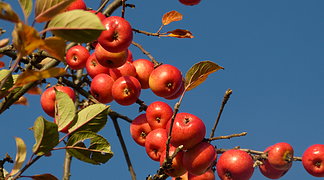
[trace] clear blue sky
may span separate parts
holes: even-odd
[[[323,82],[324,72],[324,2],[320,0],[305,1],[299,0],[273,1],[258,0],[240,1],[202,0],[201,4],[191,7],[180,4],[177,0],[161,1],[144,0],[140,1],[128,0],[136,5],[136,9],[127,9],[126,16],[134,28],[152,32],[156,32],[161,23],[161,18],[164,13],[172,10],[176,10],[183,14],[184,18],[181,22],[175,22],[165,27],[165,31],[181,28],[190,30],[196,38],[184,39],[150,37],[140,34],[135,34],[134,41],[139,43],[159,61],[177,66],[184,73],[196,62],[204,60],[211,60],[226,68],[210,76],[207,81],[197,88],[187,93],[180,110],[182,112],[189,112],[198,116],[205,122],[209,134],[217,114],[225,90],[230,88],[234,91],[226,107],[216,132],[216,136],[226,135],[245,131],[249,134],[245,137],[212,142],[220,148],[231,148],[237,146],[262,151],[267,147],[278,142],[288,142],[294,147],[296,156],[301,156],[304,150],[310,145],[319,143],[324,144],[323,136],[324,116],[324,86]],[[27,144],[29,157],[34,143],[33,132],[27,129],[32,127],[35,119],[41,115],[50,119],[42,110],[39,104],[39,96],[28,95],[29,106],[13,106],[7,111],[1,115],[0,140],[1,144],[0,157],[4,156],[7,151],[13,157],[16,150],[14,136],[22,137]],[[71,180],[84,179],[130,179],[125,160],[111,120],[108,120],[107,127],[100,132],[111,144],[115,155],[107,164],[96,166],[73,159]],[[129,124],[121,120],[120,124],[138,179],[144,179],[149,174],[154,174],[160,165],[149,159],[143,148],[134,143],[129,134]],[[52,173],[61,179],[63,163],[63,151],[55,151],[51,157],[40,159],[25,175]],[[292,168],[282,179],[303,179],[312,180],[318,179],[311,176],[303,169],[301,162],[295,162]],[[132,118],[137,117],[137,104],[124,108],[112,102],[112,108]],[[150,90],[144,90],[140,98],[148,104],[154,101],[163,99],[155,97]],[[130,47],[135,59],[146,58],[136,47]],[[95,8],[99,7],[97,1],[87,0],[87,6]],[[265,179],[256,168],[252,179]],[[5,29],[13,26],[9,23],[1,20],[1,27]],[[10,1],[16,10],[20,11],[16,1]],[[1,39],[11,34],[10,29]],[[172,106],[176,101],[166,101]],[[114,15],[122,15],[118,9]],[[9,61],[5,57],[2,61]]]

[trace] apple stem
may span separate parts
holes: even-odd
[[[153,62],[154,66],[155,69],[157,67],[162,64],[158,62],[157,62],[155,58],[150,54],[152,53],[150,53],[144,49],[141,45],[133,41],[132,40],[132,44],[139,48],[146,56],[148,56],[149,59]]]
[[[211,131],[210,138],[213,138],[214,136],[215,131],[219,122],[221,116],[225,106],[230,97],[231,93],[232,95],[232,91],[233,90],[230,89],[226,90],[226,91],[223,98],[222,104],[219,111],[217,118],[213,127]]]

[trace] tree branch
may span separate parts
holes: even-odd
[[[132,180],[136,180],[136,175],[134,170],[128,153],[127,148],[122,135],[119,125],[117,121],[117,117],[110,114],[109,116],[110,116],[113,122],[116,132],[117,135],[119,140],[122,147],[123,152],[128,166],[128,168],[130,172]]]
[[[214,137],[214,134],[220,119],[221,115],[226,104],[229,99],[231,94],[232,94],[232,90],[230,89],[228,89],[225,93],[223,99],[222,104],[219,111],[217,118],[211,132],[210,137],[210,138]]]
[[[162,64],[158,62],[157,62],[155,58],[147,51],[139,44],[133,41],[132,44],[139,48],[144,54],[148,56],[151,61],[153,62],[155,67],[159,66],[160,65]]]

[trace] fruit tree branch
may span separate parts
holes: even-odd
[[[220,136],[207,139],[207,141],[210,141],[224,139],[230,139],[234,137],[239,137],[247,135],[247,132],[243,132],[238,134],[233,134],[224,136]]]
[[[121,130],[120,128],[117,120],[117,116],[114,116],[110,114],[111,115],[109,115],[113,122],[116,132],[117,135],[119,140],[122,147],[123,152],[128,166],[128,168],[130,172],[132,179],[132,180],[136,180],[136,175],[134,170],[128,153],[127,148],[122,135]]]
[[[212,129],[210,136],[210,138],[214,137],[214,134],[220,119],[221,115],[226,104],[229,99],[231,94],[232,94],[232,90],[230,89],[226,90],[226,91],[223,98],[222,104],[219,111],[218,116]]]
[[[132,44],[139,48],[144,54],[148,56],[151,61],[153,62],[155,67],[159,66],[160,65],[162,64],[158,62],[157,62],[155,58],[147,51],[139,44],[133,41]]]

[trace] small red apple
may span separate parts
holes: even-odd
[[[94,53],[92,54],[91,54],[87,60],[86,64],[86,68],[87,72],[91,78],[93,78],[97,75],[103,73],[108,74],[109,70],[109,68],[101,65],[97,60]]]
[[[131,76],[122,76],[115,81],[112,88],[112,95],[114,98],[114,99],[118,104],[126,106],[135,103],[140,95],[141,91],[141,86],[139,82],[135,77]]]
[[[216,168],[218,176],[223,180],[249,180],[252,176],[254,171],[254,167],[253,166],[254,162],[251,156],[246,152],[241,150],[236,149],[232,149],[223,153],[219,158],[216,165]]]
[[[99,44],[97,44],[94,53],[99,63],[104,66],[111,68],[116,68],[121,66],[126,62],[128,54],[128,50],[123,50],[119,52],[111,52],[106,50]]]
[[[200,175],[196,175],[189,173],[188,174],[188,180],[215,180],[215,174],[214,172],[210,167],[206,172]]]
[[[84,68],[86,66],[86,62],[90,55],[89,51],[83,46],[79,45],[76,45],[67,50],[66,55],[66,62],[69,66],[70,68],[75,70]]]
[[[106,74],[102,73],[95,76],[92,80],[90,86],[90,91],[92,95],[95,98],[100,102],[105,104],[113,101],[112,91],[112,87],[114,82],[113,78]]]
[[[128,52],[127,61],[132,62],[133,62],[133,56],[131,50],[128,49]]]
[[[172,164],[170,168],[165,170],[164,172],[168,175],[172,177],[177,177],[182,175],[186,173],[187,171],[184,166],[182,162],[183,152],[184,151],[179,151],[176,155],[172,160]],[[161,155],[160,160],[160,165],[161,167],[166,158],[166,150],[164,150]],[[170,146],[169,152],[169,156],[172,156],[176,149],[176,147],[172,146]]]
[[[87,7],[85,2],[83,1],[85,0],[76,0],[70,4],[67,8],[66,10],[69,11],[73,10],[78,9],[86,10]]]
[[[315,144],[307,148],[303,154],[302,159],[302,163],[306,171],[313,176],[318,177],[324,177],[324,144]]]
[[[163,64],[158,67],[151,72],[149,79],[149,86],[155,95],[156,95],[160,97],[169,97],[173,95],[180,89],[182,82],[182,76],[181,71],[177,68],[171,65],[167,64]]]
[[[286,170],[280,170],[273,168],[270,164],[267,159],[263,160],[262,159],[262,163],[263,164],[259,165],[259,169],[262,174],[266,177],[272,179],[278,179],[284,175],[285,175],[292,165],[292,163],[290,163],[290,167]],[[267,148],[264,152],[267,152],[273,147],[271,146]]]
[[[183,93],[185,90],[185,83],[184,78],[182,82],[182,83],[178,91],[174,94],[170,96],[164,98],[170,100],[171,100],[179,98]]]
[[[277,143],[271,146],[270,150],[267,151],[267,159],[270,165],[276,169],[281,170],[286,170],[291,166],[292,160],[294,153],[293,147],[289,144],[284,142],[279,142],[281,143]]]
[[[186,173],[178,177],[172,177],[172,179],[170,180],[189,180],[188,177],[188,172],[184,172]]]
[[[65,86],[54,86],[45,90],[42,94],[40,100],[41,106],[45,113],[52,117],[56,116],[55,115],[55,103],[56,95],[55,90],[63,92],[69,95],[69,96],[74,102],[75,98],[75,94],[74,90],[69,87]]]
[[[132,122],[130,126],[130,133],[135,142],[141,146],[145,146],[146,137],[152,130],[148,123],[146,118],[146,114],[144,113],[145,114],[141,114],[135,118]]]
[[[146,137],[145,143],[145,147],[147,155],[153,160],[156,161],[160,161],[161,156],[162,152],[166,149],[166,143],[168,135],[167,134],[166,130],[162,128],[160,128],[158,129],[152,130]]]
[[[168,122],[171,118],[173,114],[173,110],[167,103],[160,101],[156,101],[147,106],[146,113],[147,120],[152,129],[162,128],[166,128],[166,126]]]
[[[131,26],[129,22],[123,18],[118,16],[112,16],[105,18],[102,22],[106,30],[104,30],[98,38],[98,42],[102,45],[105,50],[112,52],[120,52],[126,50],[130,45],[132,41],[133,37],[132,27]]]
[[[199,4],[201,1],[202,0],[179,0],[179,2],[185,5],[189,5],[190,6]]]
[[[209,143],[207,142],[201,142],[184,152],[183,159],[183,164],[186,169],[187,169],[188,173],[196,175],[201,175],[207,171],[212,165],[214,162],[216,154],[215,147]]]
[[[150,61],[146,59],[138,59],[134,61],[133,64],[136,70],[137,74],[137,78],[140,82],[142,87],[142,89],[148,89],[149,87],[149,78],[151,73],[154,69],[154,64]]]
[[[110,68],[109,71],[109,75],[115,80],[122,76],[131,76],[136,77],[137,75],[136,70],[132,63],[128,61],[126,61],[123,65],[117,68]]]
[[[206,132],[206,128],[204,122],[198,117],[192,114],[188,113],[178,113],[175,118],[172,130],[171,137],[171,144],[176,147],[183,145],[183,149],[189,149],[199,143],[204,139]],[[170,130],[171,120],[169,120],[166,129],[168,133]]]

